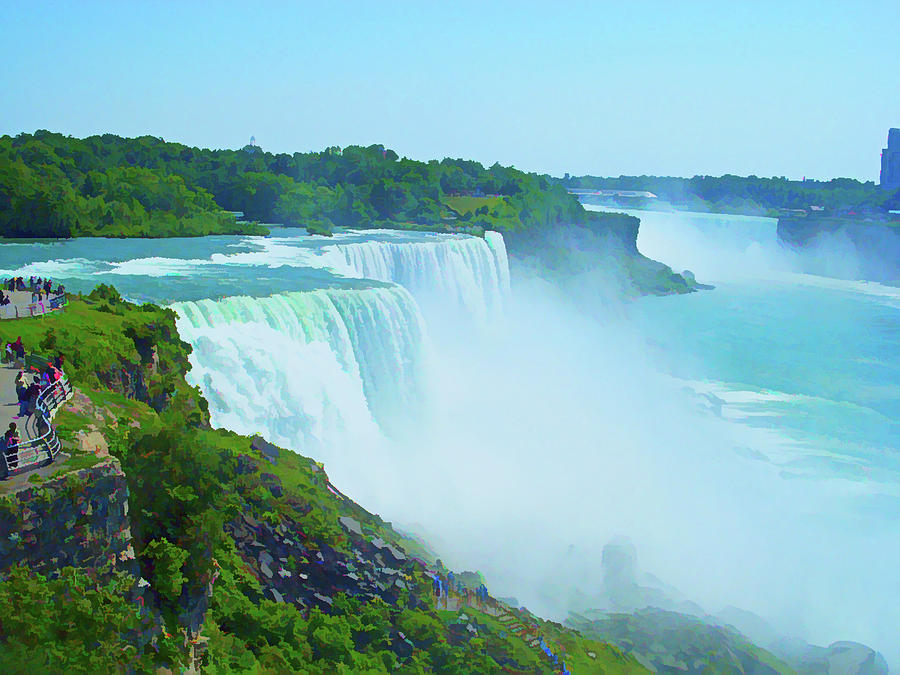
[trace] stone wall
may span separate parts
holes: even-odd
[[[127,572],[139,580],[139,570],[134,554],[128,514],[128,490],[125,476],[117,459],[109,457],[93,467],[72,472],[37,485],[28,484],[0,498],[0,573],[21,562],[38,572],[47,575],[64,566],[78,567],[99,573],[111,568]]]

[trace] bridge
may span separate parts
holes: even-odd
[[[50,359],[31,353],[24,360],[0,365],[0,424],[4,433],[12,422],[16,422],[20,437],[18,445],[11,449],[6,448],[4,441],[0,437],[0,479],[26,472],[52,463],[59,455],[61,444],[51,423],[53,417],[63,403],[72,396],[73,390],[65,375],[55,382],[43,388],[38,394],[32,416],[16,419],[18,400],[15,381],[19,370],[29,373],[34,373],[47,366]]]
[[[567,191],[571,194],[578,196],[592,196],[609,197],[632,198],[638,198],[655,199],[659,197],[655,194],[648,191],[624,190],[600,189],[569,188]]]

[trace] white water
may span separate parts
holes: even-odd
[[[269,440],[321,458],[330,457],[335,448],[370,443],[381,436],[378,423],[417,416],[421,403],[421,379],[424,373],[425,327],[415,302],[402,286],[363,289],[298,292],[263,298],[243,297],[176,303],[179,334],[193,345],[191,383],[199,385],[211,403],[212,424],[248,434],[263,433]]]
[[[871,286],[796,275],[777,247],[770,220],[683,215],[680,222],[645,217],[639,242],[642,251],[721,287],[710,294],[640,301],[650,318],[629,326],[623,318],[601,325],[574,312],[541,281],[519,289],[507,308],[506,326],[488,336],[473,332],[467,322],[441,321],[446,316],[499,319],[509,275],[501,237],[407,242],[338,240],[311,249],[283,240],[261,242],[258,250],[215,260],[252,269],[319,267],[357,278],[367,275],[402,286],[348,290],[330,290],[178,303],[180,332],[195,346],[193,379],[210,399],[214,424],[245,433],[261,433],[274,442],[323,460],[343,490],[390,519],[419,524],[452,565],[485,570],[496,593],[516,595],[534,609],[564,617],[567,602],[586,603],[598,581],[592,563],[610,538],[624,533],[635,541],[644,566],[711,611],[729,603],[759,612],[786,630],[823,643],[853,638],[883,649],[897,619],[888,563],[878,552],[893,553],[891,524],[844,513],[859,501],[894,496],[897,491],[830,469],[821,476],[815,463],[838,456],[834,447],[809,450],[810,439],[773,426],[749,426],[748,419],[805,420],[812,414],[802,406],[827,403],[838,426],[859,428],[861,404],[846,405],[819,392],[751,382],[738,366],[764,361],[774,348],[808,336],[801,323],[808,296],[780,292],[813,286],[817,302],[845,301],[845,291],[867,299]],[[682,316],[699,301],[713,303],[691,320],[728,316],[701,329],[715,339],[692,352],[693,326],[659,322]],[[660,374],[655,354],[686,367],[720,354],[712,372]],[[798,353],[810,369],[789,374],[802,386],[813,374],[843,366]],[[685,393],[684,384],[723,398],[721,417]],[[841,322],[844,303],[809,341],[820,346]],[[429,364],[423,315],[441,342],[441,358]],[[846,460],[884,481],[893,469],[875,466],[867,455]],[[862,431],[881,443],[891,441],[875,416]],[[891,291],[880,286],[875,296],[882,310],[896,309]],[[730,357],[731,329],[752,340]],[[832,556],[835,550],[856,550],[869,564]],[[669,333],[684,349],[656,344]],[[759,286],[760,279],[786,285],[773,289]],[[870,390],[891,385],[861,381]],[[735,304],[747,325],[735,323]]]
[[[446,238],[441,240],[413,243],[396,243],[388,241],[368,241],[356,243],[340,243],[323,247],[317,258],[309,258],[305,262],[322,264],[344,276],[397,283],[408,289],[422,305],[438,308],[442,311],[470,317],[482,323],[497,315],[502,309],[504,296],[509,292],[509,274],[507,256],[502,236],[498,233],[489,232],[484,239],[473,237]]]

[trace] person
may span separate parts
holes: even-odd
[[[64,361],[64,357],[62,354],[58,354],[53,360],[53,365],[58,369],[62,370]]]
[[[16,379],[16,389],[19,405],[19,414],[15,417],[20,418],[26,416],[28,405],[27,384],[25,380],[25,376],[23,371],[20,371]]]
[[[25,351],[21,336],[18,336],[15,342],[12,344],[14,353],[18,359],[24,359]]]
[[[9,469],[14,469],[18,467],[18,448],[20,441],[18,430],[15,422],[11,422],[7,431],[4,436],[7,465]]]
[[[11,343],[7,342],[5,348],[4,363],[11,363],[14,358],[13,351]]]
[[[29,416],[35,412],[37,399],[40,392],[40,376],[35,375],[31,383],[26,390],[27,412],[27,416]]]

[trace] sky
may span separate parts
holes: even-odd
[[[462,157],[554,174],[756,175],[818,178],[849,177],[876,181],[889,126],[900,126],[900,2],[806,0],[683,2],[376,2],[82,2],[0,4],[0,134],[47,129],[77,136],[108,132],[129,136],[148,134],[201,147],[238,148],[253,135],[264,149],[275,152],[311,151],[337,145],[381,143],[415,159]]]

